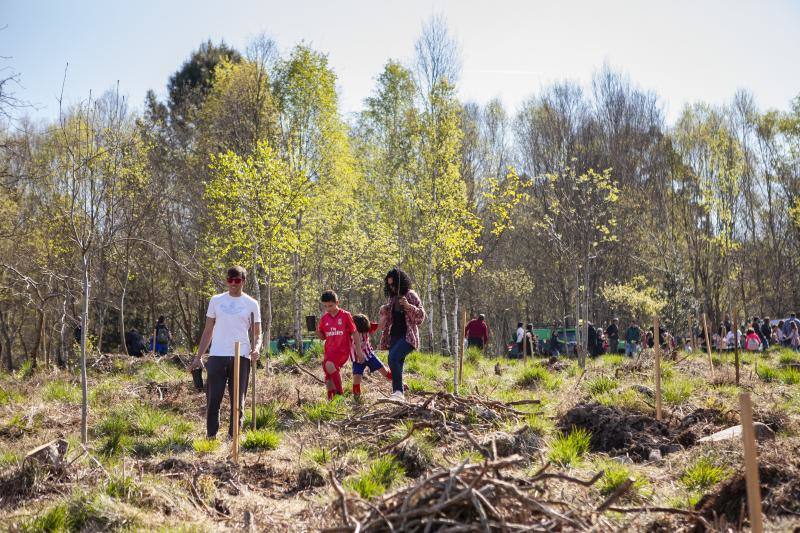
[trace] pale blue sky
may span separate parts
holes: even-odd
[[[275,39],[284,52],[302,40],[327,54],[337,75],[342,110],[346,113],[360,110],[364,98],[372,92],[375,78],[389,57],[410,62],[422,22],[435,12],[445,15],[463,50],[463,72],[459,87],[461,99],[485,102],[498,95],[510,110],[544,85],[568,78],[587,85],[593,72],[606,62],[628,74],[637,85],[657,91],[669,118],[673,120],[685,103],[701,100],[716,103],[727,102],[739,87],[752,91],[761,108],[788,108],[789,100],[800,93],[800,0],[730,1],[679,0],[549,1],[366,0],[213,2],[209,0],[71,1],[0,0],[0,46],[0,66],[9,66],[21,74],[23,87],[16,94],[41,106],[31,114],[41,118],[54,118],[65,65],[69,62],[65,96],[72,101],[114,86],[117,80],[134,107],[140,108],[147,88],[163,96],[167,79],[204,39],[223,40],[242,51],[250,38],[264,31]]]

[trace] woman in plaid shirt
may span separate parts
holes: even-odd
[[[419,296],[411,288],[411,281],[408,275],[397,267],[386,273],[384,285],[384,292],[389,301],[380,310],[380,325],[382,332],[380,343],[380,348],[389,350],[388,360],[392,377],[393,399],[404,401],[403,367],[406,356],[412,351],[419,348],[419,326],[424,320],[426,315]]]

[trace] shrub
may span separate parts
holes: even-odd
[[[516,382],[518,386],[527,388],[534,387],[542,387],[549,390],[557,388],[560,383],[560,379],[550,373],[544,366],[539,363],[534,363],[523,368]]]
[[[279,423],[279,414],[280,404],[276,402],[269,402],[269,403],[258,405],[256,409],[256,427],[259,429],[263,428],[276,429]],[[252,410],[247,410],[244,417],[244,427],[248,428],[252,426]]]
[[[317,464],[322,465],[326,464],[331,458],[331,452],[323,447],[319,447],[310,449],[305,452],[305,456],[311,461]]]
[[[332,401],[328,402],[324,400],[304,405],[303,410],[306,417],[310,422],[319,422],[332,420],[344,414],[343,397],[337,396]]]
[[[762,381],[767,382],[774,382],[779,381],[780,377],[780,371],[776,368],[764,365],[760,365],[757,371],[757,374]]]
[[[800,369],[793,367],[789,367],[780,370],[779,373],[780,379],[783,383],[791,385],[795,384],[800,383]]]
[[[630,478],[634,478],[634,482],[627,494],[639,496],[647,484],[646,479],[638,475],[629,467],[615,461],[605,461],[601,467],[605,473],[599,483],[599,487],[601,494],[608,495],[612,493]]]

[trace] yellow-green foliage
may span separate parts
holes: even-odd
[[[359,494],[362,498],[369,499],[381,495],[404,476],[404,469],[393,456],[385,456],[372,461],[367,468],[355,476],[344,481],[345,485]]]
[[[704,491],[728,477],[730,470],[722,466],[718,466],[710,456],[704,456],[699,458],[687,467],[681,475],[679,479],[681,483],[689,490]]]
[[[280,445],[280,435],[273,430],[268,429],[260,429],[248,431],[245,434],[242,446],[245,449],[253,451],[266,450],[274,450]]]
[[[555,463],[564,466],[576,465],[588,453],[590,443],[591,435],[589,431],[583,428],[574,428],[568,433],[558,435],[551,443],[548,458]]]

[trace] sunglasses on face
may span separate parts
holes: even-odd
[[[244,281],[243,278],[229,278],[231,277],[227,278],[227,282],[231,284],[240,284]]]

